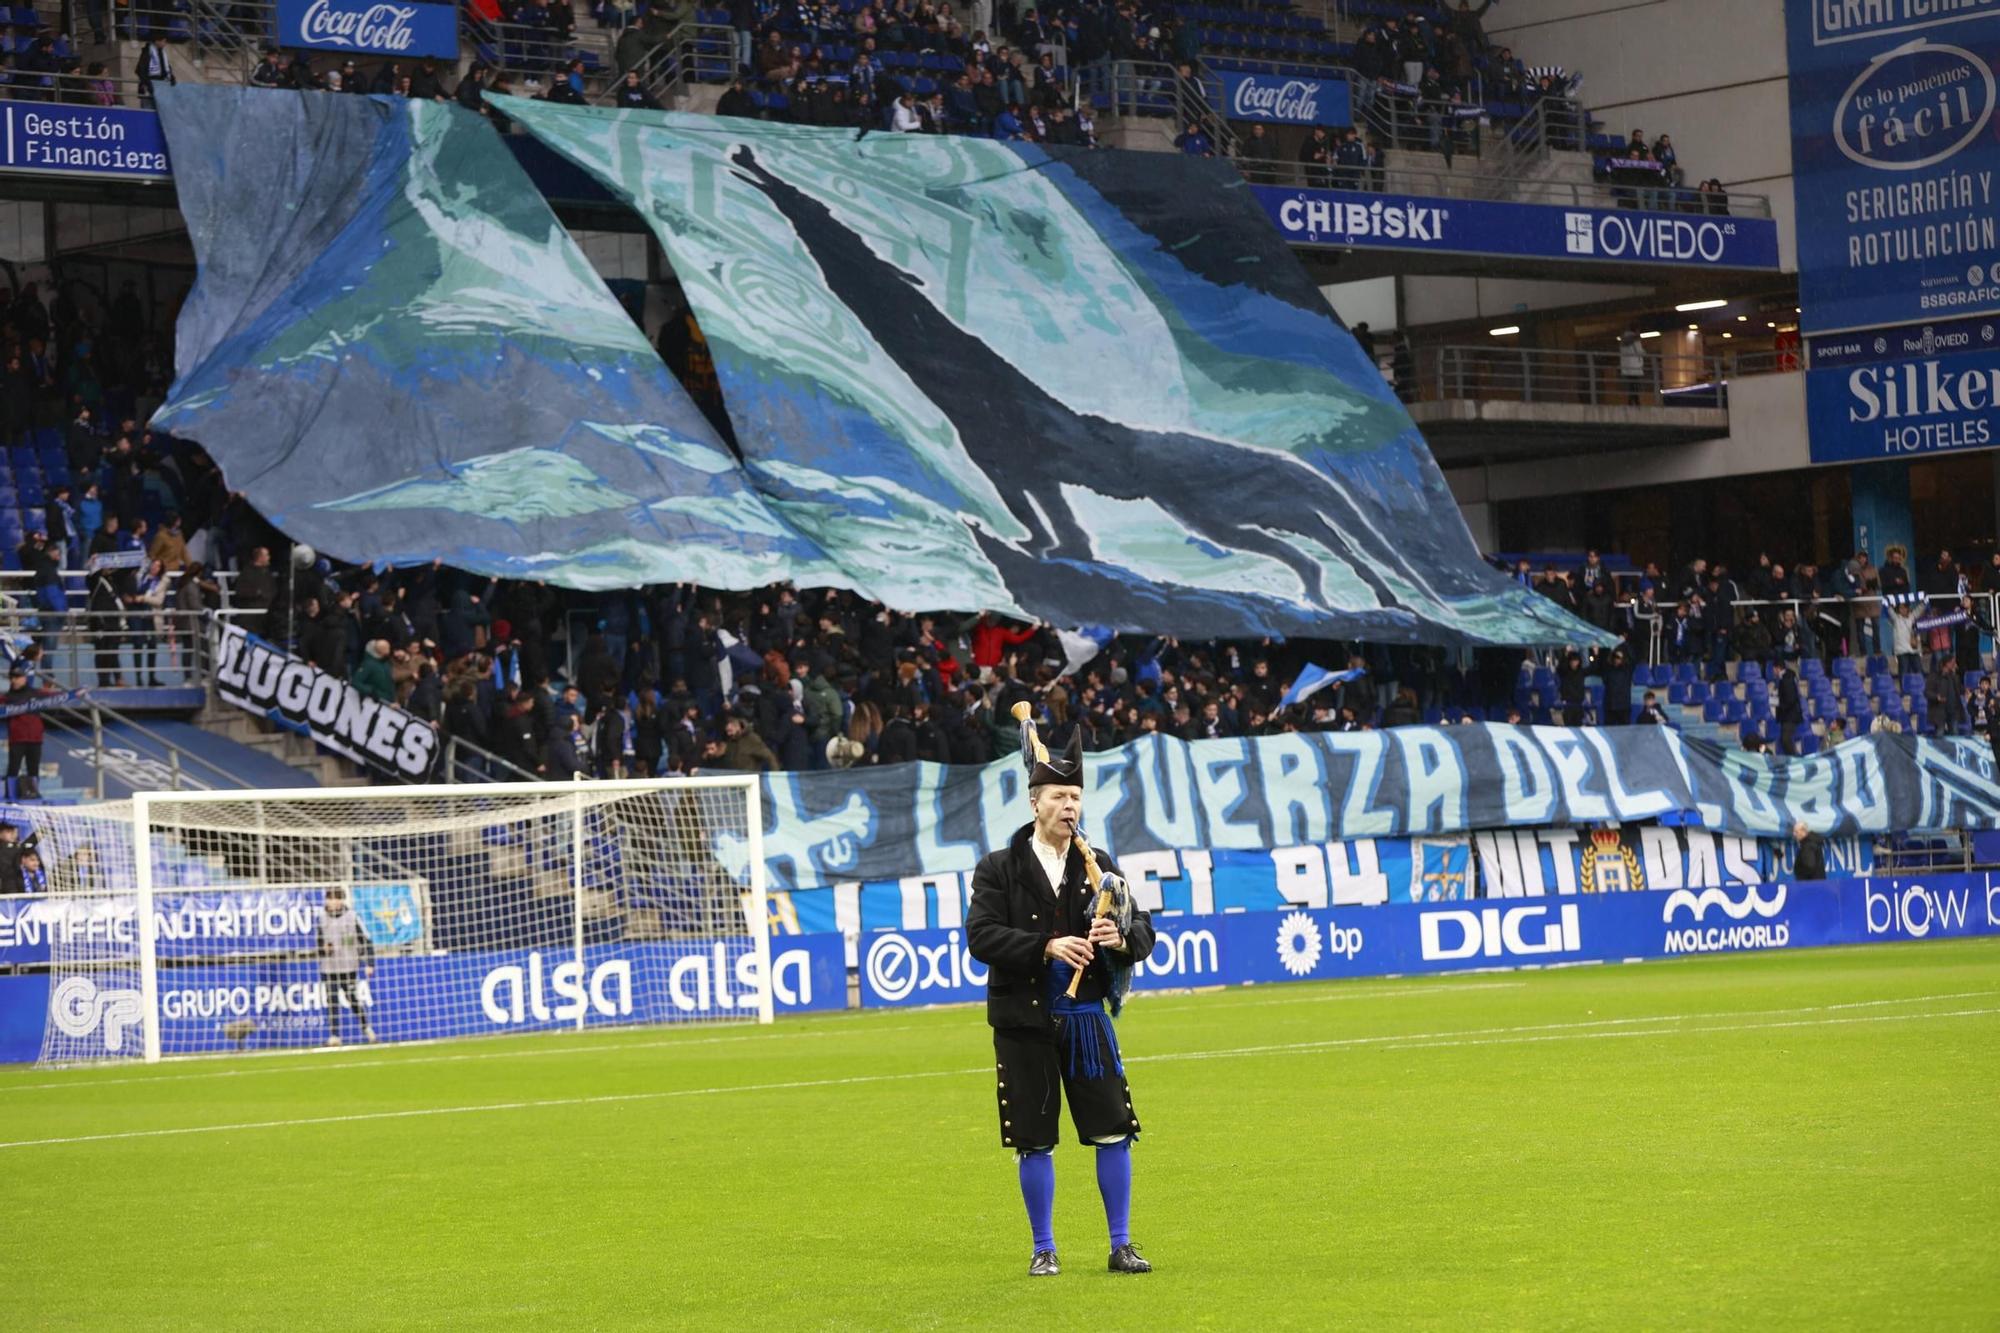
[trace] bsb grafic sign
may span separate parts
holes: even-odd
[[[1791,111],[1803,330],[1809,334],[1977,315],[2000,310],[2000,122],[1995,122],[2000,103],[2000,5],[1989,0],[1787,0]]]

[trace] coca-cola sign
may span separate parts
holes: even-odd
[[[1280,123],[1343,126],[1351,123],[1348,90],[1345,81],[1233,73],[1224,75],[1230,120],[1257,120]]]
[[[279,19],[284,46],[378,56],[453,59],[457,58],[456,10],[453,5],[375,0],[279,0]]]

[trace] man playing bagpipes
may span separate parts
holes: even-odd
[[[1135,909],[1127,885],[1110,862],[1097,856],[1080,833],[1083,761],[1080,728],[1061,759],[1051,759],[1029,719],[1029,704],[1016,704],[1034,819],[977,865],[966,923],[971,954],[989,967],[987,1011],[994,1038],[1002,1143],[1017,1154],[1020,1184],[1033,1235],[1032,1277],[1060,1273],[1053,1236],[1054,1146],[1059,1142],[1059,1100],[1067,1102],[1079,1139],[1095,1148],[1096,1172],[1110,1235],[1110,1271],[1141,1274],[1152,1269],[1130,1241],[1131,1146],[1140,1130],[1111,1020],[1121,1011],[1134,960],[1149,955],[1155,940],[1148,913]]]

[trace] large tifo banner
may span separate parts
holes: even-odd
[[[1228,119],[1242,121],[1260,120],[1272,123],[1344,127],[1352,124],[1349,87],[1345,79],[1320,79],[1256,73],[1228,72],[1221,73]]]
[[[171,175],[159,118],[151,112],[126,108],[72,105],[22,100],[0,102],[0,170],[133,179],[164,179]]]
[[[1835,881],[1444,905],[1416,904],[1347,909],[1271,911],[1161,921],[1154,951],[1135,966],[1134,989],[1340,979],[1628,960],[2000,934],[2000,883],[1985,874]],[[864,1008],[983,1000],[988,970],[972,956],[963,929],[877,932],[860,940],[857,971]]]
[[[634,208],[664,247],[708,341],[745,465],[761,496],[827,550],[870,597],[893,607],[1020,608],[1039,620],[1205,637],[1305,633],[1389,641],[1538,643],[1597,635],[1483,564],[1420,433],[1225,161],[1155,153],[1077,150],[953,136],[872,135],[736,118],[608,109],[493,96],[492,105]]]
[[[266,717],[351,760],[414,781],[430,775],[440,750],[439,732],[433,725],[390,703],[366,697],[352,684],[232,624],[218,625],[214,679],[218,693],[226,701]]]
[[[1813,338],[1811,344],[1806,383],[1811,459],[1817,463],[1905,458],[1940,452],[2000,447],[2000,317],[1979,317]]]
[[[459,52],[456,4],[392,2],[381,0],[276,0],[280,47],[340,52],[355,56],[457,59]]]
[[[1083,806],[1086,832],[1115,859],[1155,851],[1253,852],[1377,838],[1422,838],[1489,830],[1691,819],[1708,831],[1763,838],[1787,837],[1795,820],[1839,837],[1928,829],[2000,827],[2000,784],[1985,740],[1873,733],[1804,759],[1757,754],[1682,735],[1667,727],[1577,728],[1477,724],[1195,741],[1154,735],[1086,756]],[[764,780],[764,848],[769,882],[777,890],[970,871],[985,852],[1002,847],[1029,816],[1023,766],[1012,756],[979,768],[918,764],[833,772],[768,774]],[[739,835],[718,836],[717,858],[740,877],[749,851]]]
[[[168,141],[186,144],[174,182],[201,269],[177,324],[177,379],[151,424],[200,442],[259,510],[288,535],[360,564],[446,563],[485,574],[596,588],[681,580],[737,589],[780,580],[840,584],[823,555],[757,498],[734,459],[484,119],[450,103],[185,85],[157,90]],[[313,218],[312,227],[272,226],[276,217]]]
[[[1772,219],[1722,216],[1699,212],[1655,212],[1627,209],[1604,209],[1258,185],[1249,188],[1280,233],[1293,244],[1374,247],[1448,253],[1732,269],[1774,270],[1779,266],[1776,224]]]
[[[1996,64],[2000,62],[2000,4],[1962,0],[1786,0],[1794,180],[1803,331],[1808,334],[2000,312],[2000,135],[1995,134]]]

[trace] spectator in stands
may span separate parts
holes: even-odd
[[[1727,216],[1730,211],[1727,192],[1719,179],[1711,178],[1700,183],[1699,190],[1703,211],[1710,215]]]
[[[1796,845],[1792,875],[1796,882],[1816,882],[1825,879],[1825,840],[1823,836],[1810,830],[1806,823],[1798,821],[1793,824],[1791,834]]]
[[[248,567],[239,571],[233,590],[233,605],[241,613],[234,622],[252,633],[266,633],[265,614],[277,600],[277,586],[275,574],[271,567],[271,554],[268,547],[258,546],[252,550]],[[106,526],[115,529],[116,516],[107,516]]]
[[[1298,153],[1304,183],[1310,188],[1330,188],[1334,183],[1333,169],[1338,146],[1332,139],[1326,127],[1315,124],[1305,138]]]
[[[395,690],[390,671],[389,659],[391,650],[387,639],[372,639],[367,644],[362,659],[355,667],[350,680],[356,691],[364,697],[387,703],[394,702]]]
[[[890,127],[892,131],[903,133],[921,132],[924,128],[923,119],[918,110],[913,92],[906,90],[898,96],[892,109]]]
[[[31,829],[24,839],[21,835],[21,827],[8,820],[0,822],[0,896],[19,894],[30,891],[23,868],[24,859],[31,855],[38,855],[35,851],[39,838],[38,831]]]
[[[1192,156],[1211,157],[1215,155],[1213,141],[1197,121],[1188,121],[1185,129],[1174,141],[1174,146],[1184,154]]]
[[[60,691],[32,685],[25,668],[17,662],[10,670],[8,692],[4,700],[9,708],[25,710],[8,716],[8,780],[17,783],[15,790],[21,799],[40,799],[39,782],[44,742],[44,724],[41,712],[29,708],[35,701],[56,695]]]
[[[257,65],[252,70],[249,81],[252,86],[263,88],[277,88],[285,86],[286,79],[278,50],[273,46],[265,46]]]
[[[1931,671],[1924,685],[1930,723],[1939,735],[1955,735],[1965,731],[1967,719],[1963,678],[1960,674],[1956,655],[1945,656]]]
[[[636,71],[627,71],[617,90],[616,97],[616,105],[625,109],[659,109],[659,104],[643,86]]]
[[[1619,371],[1628,399],[1628,406],[1637,406],[1642,392],[1649,392],[1648,360],[1638,329],[1634,326],[1630,326],[1618,338]]]
[[[1672,190],[1677,191],[1684,181],[1684,174],[1678,165],[1677,153],[1668,134],[1660,134],[1651,147],[1650,156],[1662,169],[1664,183]]]
[[[1666,725],[1667,721],[1655,691],[1649,689],[1644,694],[1641,706],[1634,720],[1637,725]]]
[[[718,102],[716,110],[718,115],[746,118],[756,118],[759,111],[747,92],[744,78],[740,76],[733,80]]]

